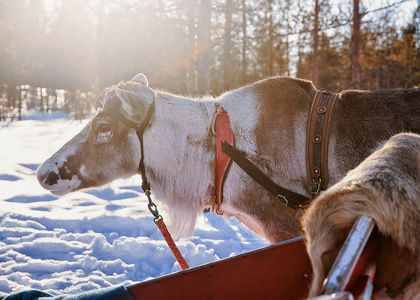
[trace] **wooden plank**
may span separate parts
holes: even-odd
[[[130,293],[137,299],[230,299],[286,299],[290,300],[297,299],[304,299],[307,295],[312,271],[310,261],[305,249],[304,238],[300,237],[240,255],[183,271],[127,287]]]

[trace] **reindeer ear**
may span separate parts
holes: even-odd
[[[136,82],[147,87],[148,85],[148,81],[145,75],[141,73],[138,74],[130,80],[133,82]]]
[[[153,92],[148,88],[144,88],[131,91],[132,90],[124,90],[116,87],[115,91],[116,95],[120,101],[120,112],[129,120],[133,122],[139,126],[142,122],[145,117],[150,106],[153,100]]]
[[[116,88],[115,92],[117,96],[121,101],[121,111],[127,118],[129,115],[133,115],[134,111],[133,107],[134,97],[134,93],[130,91],[123,90],[119,88]]]

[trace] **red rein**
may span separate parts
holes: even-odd
[[[155,218],[155,222],[162,234],[164,238],[172,252],[174,256],[180,265],[183,270],[187,269],[190,267],[189,266],[180,252],[172,238],[162,218],[161,217],[156,219]]]

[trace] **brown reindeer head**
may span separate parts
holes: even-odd
[[[154,98],[154,92],[149,88],[146,76],[139,74],[130,81],[104,90],[100,97],[103,107],[89,122],[84,129],[41,165],[37,171],[37,178],[41,185],[55,195],[62,195],[81,189],[100,186],[119,178],[127,178],[137,173],[141,156],[140,143],[135,128],[140,127]]]

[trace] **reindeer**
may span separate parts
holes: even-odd
[[[307,247],[313,267],[314,275],[311,291],[312,296],[318,295],[323,281],[330,269],[334,260],[354,222],[360,216],[367,216],[372,218],[377,225],[381,243],[374,285],[377,290],[378,299],[384,299],[388,296],[394,299],[420,299],[420,229],[420,135],[405,133],[394,136],[379,149],[371,155],[357,167],[348,173],[343,180],[334,185],[313,201],[303,218],[302,223],[307,236]]]
[[[281,77],[269,78],[224,94],[217,98],[207,96],[197,100],[151,89],[145,76],[139,73],[130,81],[105,89],[100,97],[103,107],[90,121],[85,128],[39,167],[36,176],[43,187],[58,196],[81,189],[98,187],[118,178],[127,178],[139,172],[148,177],[153,195],[161,204],[165,204],[170,215],[170,229],[175,233],[187,235],[193,231],[197,216],[205,209],[215,207],[215,163],[216,139],[214,133],[214,123],[218,108],[222,107],[228,114],[235,142],[235,148],[274,182],[297,194],[310,198],[313,185],[307,176],[306,147],[307,128],[312,102],[317,90],[310,81]],[[330,134],[328,152],[329,187],[343,178],[347,171],[355,167],[383,141],[395,134],[404,131],[420,132],[420,90],[410,89],[375,92],[347,91],[340,93],[331,113]],[[295,207],[286,204],[290,201],[274,196],[245,173],[236,163],[232,163],[224,181],[221,209],[225,218],[235,217],[256,233],[274,243],[302,235],[300,219],[304,211],[303,206]]]

